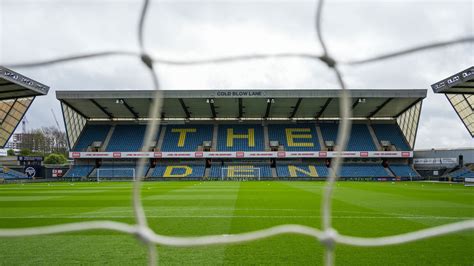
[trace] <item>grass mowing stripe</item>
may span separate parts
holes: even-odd
[[[321,193],[324,183],[320,182],[144,182],[142,191],[145,207],[151,227],[159,233],[169,235],[200,235],[244,232],[279,224],[295,223],[319,227]],[[433,224],[441,224],[474,217],[474,189],[442,184],[424,185],[416,183],[337,182],[334,198],[334,223],[338,232],[360,236],[381,236],[413,231],[418,228],[425,228]],[[13,228],[89,220],[108,219],[129,223],[134,222],[131,212],[131,183],[112,182],[108,183],[92,183],[67,183],[4,185],[0,186],[0,197],[19,197],[18,201],[0,201],[0,227]],[[11,265],[24,264],[47,265],[82,264],[98,264],[141,265],[146,263],[145,249],[134,237],[100,230],[49,236],[0,240],[0,264]],[[240,264],[265,264],[308,265],[321,263],[323,247],[311,237],[284,235],[255,242],[235,245],[192,248],[174,248],[158,247],[161,264]],[[397,246],[378,248],[356,248],[338,245],[336,251],[336,262],[341,265],[349,264],[354,265],[472,265],[474,261],[472,246],[474,242],[474,232],[468,232]],[[61,195],[59,199],[52,198],[40,201],[23,201],[25,197]],[[78,193],[66,193],[70,190]]]
[[[225,185],[233,188],[225,192],[225,199],[222,198],[222,192],[215,188],[213,192],[208,192],[209,197],[202,197],[200,193],[195,192],[203,189],[209,191],[208,183],[199,183],[182,190],[177,190],[162,196],[166,196],[166,200],[155,201],[160,204],[174,204],[183,217],[169,217],[163,216],[163,209],[159,209],[160,215],[154,216],[149,216],[149,221],[157,225],[157,229],[166,234],[173,234],[173,232],[161,230],[169,227],[170,222],[174,225],[178,224],[183,228],[188,228],[183,232],[192,229],[183,235],[223,234],[229,232],[232,216],[240,187],[240,183],[232,182]],[[168,247],[159,247],[160,261],[164,264],[188,264],[193,263],[204,264],[197,261],[204,261],[208,264],[214,265],[223,263],[224,257],[225,246],[215,246],[211,247],[176,248]],[[220,212],[226,215],[218,220],[207,217],[203,219],[191,218],[187,218],[184,216],[196,215],[200,215],[206,207],[215,208],[217,207],[224,210]],[[196,208],[179,208],[191,204]],[[147,214],[154,211],[147,209]],[[186,198],[180,200],[179,197]],[[186,195],[185,191],[190,193]]]

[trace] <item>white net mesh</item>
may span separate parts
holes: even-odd
[[[336,244],[341,244],[366,247],[395,245],[458,232],[474,229],[474,219],[435,227],[399,235],[374,238],[364,238],[341,235],[332,227],[331,218],[331,201],[334,184],[343,159],[337,156],[332,162],[331,172],[324,190],[322,205],[322,230],[300,225],[283,225],[257,231],[232,235],[216,235],[196,237],[173,237],[157,234],[148,227],[140,195],[141,179],[144,175],[143,171],[146,159],[140,159],[136,174],[133,190],[133,207],[136,224],[132,225],[113,221],[94,221],[64,224],[59,225],[18,229],[0,229],[0,237],[13,237],[43,235],[99,229],[117,231],[138,236],[148,246],[148,257],[149,265],[156,265],[158,261],[158,256],[155,245],[172,246],[198,246],[246,242],[282,234],[299,234],[311,236],[320,241],[325,248],[325,265],[334,265],[334,248]],[[323,49],[323,55],[301,53],[259,54],[214,58],[191,61],[167,60],[150,57],[145,49],[143,32],[146,16],[149,9],[149,0],[144,0],[138,25],[138,41],[140,50],[136,52],[124,51],[108,51],[84,54],[80,54],[43,61],[20,64],[5,64],[12,67],[36,67],[72,61],[111,56],[132,56],[139,57],[150,73],[156,92],[152,106],[149,111],[150,118],[146,132],[143,147],[149,147],[156,136],[159,121],[157,115],[161,113],[161,94],[158,77],[154,69],[154,64],[185,65],[194,65],[214,63],[225,63],[229,62],[271,58],[303,58],[322,62],[332,69],[341,88],[340,103],[341,120],[337,142],[341,151],[345,150],[351,126],[351,111],[348,92],[342,75],[337,64],[354,65],[359,65],[378,61],[409,54],[424,50],[438,48],[468,42],[474,42],[474,37],[470,36],[449,41],[432,43],[356,61],[344,62],[337,61],[330,53],[324,41],[321,24],[324,1],[320,0],[317,5],[315,20],[315,26],[319,43]]]

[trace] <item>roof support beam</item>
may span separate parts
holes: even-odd
[[[296,102],[295,106],[291,107],[293,108],[293,110],[289,118],[291,118],[289,119],[293,118],[296,114],[302,101],[302,98],[298,98],[297,102]]]
[[[14,90],[4,91],[0,91],[0,100],[8,100],[18,98],[25,98],[37,96],[36,94],[34,95],[30,94],[30,95],[27,94],[23,95],[19,95],[16,93],[21,92],[25,92],[30,91],[26,89],[22,89],[20,90]],[[12,92],[13,93],[17,94],[14,96],[12,96]],[[9,95],[11,96],[8,96]]]
[[[462,96],[467,104],[468,104],[469,107],[470,105],[471,110],[474,110],[474,106],[472,105],[471,104],[468,100],[466,96],[466,94],[462,94]]]
[[[242,98],[239,98],[238,101],[238,114],[239,112],[238,118],[242,118],[243,114],[243,102]]]
[[[179,100],[180,104],[183,109],[184,113],[186,114],[186,118],[189,119],[190,117],[190,113],[187,106],[185,104],[184,100],[181,98],[177,99]]]
[[[352,109],[353,111],[360,102],[360,99],[359,101],[360,98],[358,99],[354,102],[352,106]]]
[[[268,118],[270,114],[271,108],[272,103],[274,103],[274,100],[272,99],[267,99],[267,105],[265,114],[263,118],[266,119]]]
[[[97,107],[105,114],[107,115],[109,119],[113,119],[113,115],[109,112],[95,100],[94,99],[90,99],[91,102]]]
[[[212,115],[212,118],[216,118],[217,116],[216,108],[215,107],[214,103],[210,103],[210,107]]]
[[[393,117],[397,117],[404,113],[408,110],[414,106],[419,102],[423,100],[423,98],[419,98],[416,100],[411,104],[400,112]]]
[[[0,91],[1,94],[16,92],[30,91],[27,89],[13,89],[11,90],[4,90]],[[8,86],[14,86],[10,84],[4,84],[3,86],[7,85]],[[1,84],[0,86],[2,86]]]
[[[394,99],[392,98],[388,98],[387,100],[382,103],[382,104],[377,107],[375,107],[377,108],[366,117],[368,118],[372,118],[374,116],[382,109],[392,100]]]
[[[322,116],[324,112],[333,99],[334,98],[328,98],[324,105],[322,107],[320,111],[316,114],[315,118],[318,119]]]
[[[121,99],[123,103],[123,104],[129,112],[133,115],[135,119],[138,119],[139,118],[139,114],[133,110],[133,108],[129,105],[128,104],[125,100],[126,99]]]
[[[0,84],[0,87],[7,86],[15,86],[16,84],[9,82],[5,82],[7,83]]]
[[[465,89],[472,89],[473,87],[473,85],[468,85],[460,84],[462,85],[457,85],[452,87],[452,88]]]

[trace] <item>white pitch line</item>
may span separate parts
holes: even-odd
[[[279,215],[275,216],[267,215],[161,215],[147,215],[147,217],[152,218],[214,218],[218,219],[237,218],[267,218],[271,219],[276,218],[307,218],[311,219],[320,218],[322,217],[319,215]],[[474,217],[459,217],[437,216],[333,216],[333,218],[338,219],[424,219],[447,220],[468,220]],[[112,215],[108,216],[92,215],[84,215],[80,216],[18,216],[0,217],[0,219],[39,219],[43,218],[54,219],[62,219],[103,218],[133,218],[133,215]]]
[[[203,212],[216,211],[276,211],[291,212],[295,212],[302,213],[300,212],[318,213],[319,215],[319,210],[311,209],[300,209],[260,208],[222,208],[206,207],[204,206],[200,208],[187,208],[165,207],[153,207],[153,209],[146,210],[146,213],[152,214],[155,213],[163,214],[163,212],[168,213],[172,212],[195,211]],[[128,214],[132,213],[132,209],[124,210],[110,210],[102,209],[97,211],[74,213],[67,213],[63,215],[72,216],[88,216],[97,214],[101,215],[102,214],[106,214],[123,213]],[[374,212],[354,211],[347,211],[341,210],[339,211],[332,211],[335,213],[341,213],[364,214],[370,214],[374,215],[378,213]],[[422,215],[413,215],[405,213],[383,213],[384,215],[391,216],[397,216],[401,217],[406,216],[424,216]]]

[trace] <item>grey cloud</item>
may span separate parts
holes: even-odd
[[[270,1],[153,1],[146,24],[146,46],[152,55],[165,58],[190,59],[251,53],[300,52],[321,53],[314,30],[314,1]],[[61,1],[44,0],[40,1],[2,1],[0,53],[0,63],[29,61],[82,52],[109,50],[137,50],[136,29],[140,5],[133,1]],[[329,1],[324,11],[323,30],[332,54],[340,60],[355,59],[439,40],[474,34],[472,1]],[[472,43],[356,67],[344,67],[343,71],[350,88],[429,89],[428,97],[424,102],[416,148],[472,146],[473,141],[444,97],[431,93],[429,85],[474,63]],[[321,63],[295,59],[277,59],[215,65],[193,66],[174,66],[158,65],[157,71],[164,89],[227,88],[336,88],[337,84],[331,71]],[[51,67],[16,70],[51,86],[52,90],[48,96],[37,99],[28,115],[32,127],[54,124],[49,110],[52,106],[58,116],[61,110],[54,94],[55,90],[74,89],[151,89],[149,75],[137,59],[119,57],[68,63]]]

